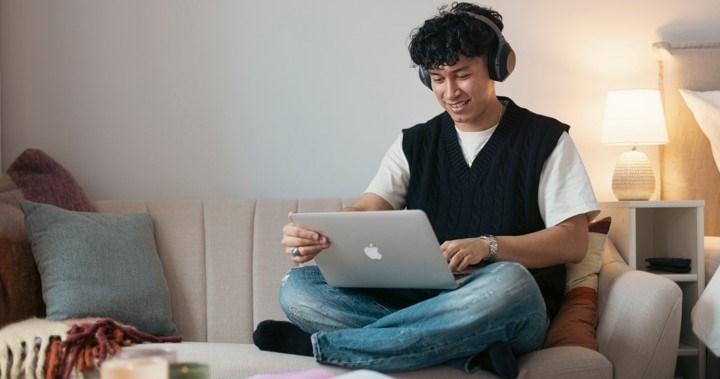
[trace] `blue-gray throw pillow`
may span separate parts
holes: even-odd
[[[148,214],[106,214],[87,212],[68,211],[51,205],[22,201],[20,205],[25,215],[25,222],[34,258],[41,277],[43,298],[46,304],[48,319],[57,320],[86,317],[107,317],[135,327],[144,332],[160,336],[174,335],[178,332],[172,320],[169,290],[155,245],[153,224]]]

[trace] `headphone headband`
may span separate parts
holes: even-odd
[[[488,17],[467,11],[457,11],[452,14],[463,14],[468,15],[482,22],[488,26],[494,31],[498,38],[504,40],[502,33],[498,26],[491,20]]]
[[[497,37],[497,45],[493,48],[489,49],[487,53],[487,61],[489,76],[493,80],[503,82],[510,74],[514,69],[516,59],[515,54],[508,42],[507,42],[498,26],[491,20],[485,16],[466,11],[455,11],[451,14],[465,14],[481,22],[491,28],[495,33]],[[420,67],[419,74],[421,81],[424,85],[432,90],[430,75],[426,68]]]

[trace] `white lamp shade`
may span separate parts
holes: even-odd
[[[621,90],[608,92],[603,130],[600,143],[621,145],[666,144],[668,139],[659,91],[655,90]]]

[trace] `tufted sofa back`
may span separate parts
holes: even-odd
[[[149,213],[153,221],[158,252],[170,290],[174,321],[186,341],[252,343],[252,333],[256,324],[265,319],[286,319],[278,306],[279,279],[294,265],[286,257],[280,244],[282,227],[287,221],[288,212],[337,211],[351,203],[351,199],[324,198],[316,199],[159,200],[155,201],[93,201],[96,211],[107,213],[123,213],[142,212]]]

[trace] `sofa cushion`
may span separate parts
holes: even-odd
[[[321,369],[333,371],[338,375],[349,372],[348,369],[336,366],[319,364],[311,357],[260,351],[254,345],[231,343],[206,343],[184,342],[180,344],[158,344],[153,347],[174,349],[180,361],[195,361],[209,364],[213,379],[221,379],[244,378],[259,374],[276,373],[283,373],[314,369]],[[613,377],[613,368],[611,362],[601,354],[595,351],[578,347],[559,347],[532,352],[518,358],[519,377],[538,378],[567,378],[600,379]],[[387,374],[395,378],[422,379],[426,378],[465,379],[497,378],[497,376],[481,370],[471,375],[447,365],[438,365],[421,370],[409,372],[393,372]],[[125,350],[141,349],[141,346],[133,346]]]
[[[152,222],[148,214],[105,214],[68,211],[54,206],[22,200],[20,204],[25,216],[25,221],[34,256],[42,281],[43,297],[47,307],[47,318],[54,320],[87,317],[108,317],[133,326],[147,333],[164,336],[177,333],[172,321],[168,287],[156,249]]]
[[[580,346],[595,350],[599,350],[595,337],[595,328],[597,320],[597,300],[598,276],[602,263],[602,259],[608,232],[611,224],[611,219],[607,217],[601,220],[593,222],[588,225],[589,239],[588,249],[583,260],[577,264],[567,264],[567,291],[559,310],[551,324],[546,338],[545,347],[568,346]]]
[[[80,211],[91,211],[92,208],[83,190],[67,169],[41,150],[28,148],[13,161],[5,174],[0,175],[0,327],[7,324],[34,316],[45,316],[45,306],[42,300],[40,277],[31,253],[19,201],[23,199],[50,204],[66,209]]]
[[[546,347],[561,346],[580,346],[595,350],[599,350],[597,344],[595,337],[595,328],[597,317],[597,291],[591,288],[585,287],[577,287],[568,292],[561,305],[560,309],[551,326],[546,339]]]
[[[598,284],[598,274],[600,270],[602,262],[602,257],[604,250],[604,246],[611,223],[610,217],[606,217],[601,220],[592,222],[588,226],[588,233],[589,242],[587,251],[583,260],[576,264],[567,264],[567,281],[566,292],[578,287],[588,287],[597,290]]]

